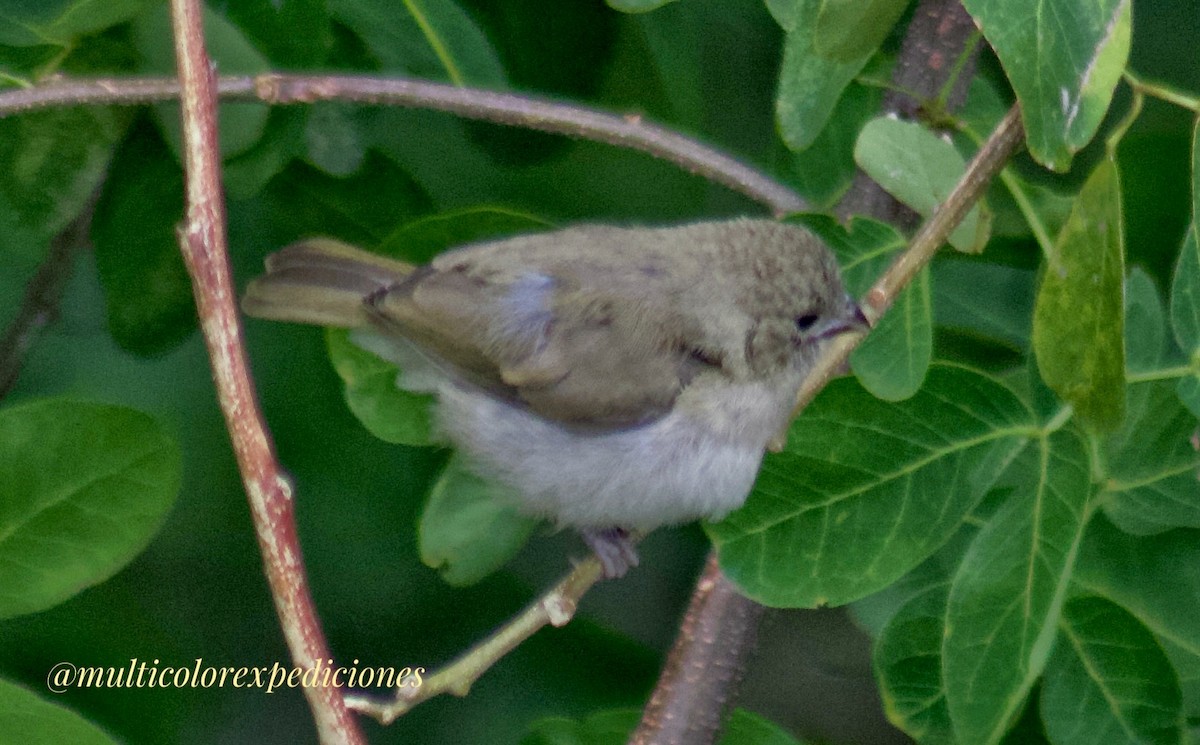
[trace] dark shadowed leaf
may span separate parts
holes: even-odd
[[[1177,745],[1182,742],[1184,725],[1178,676],[1152,633],[1134,617],[1113,602],[1099,597],[1080,597],[1066,604],[1059,628],[1059,636],[1041,691],[1040,709],[1048,737],[1056,745],[1090,745],[1098,743],[1117,745]]]

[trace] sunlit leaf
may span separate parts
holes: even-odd
[[[418,530],[421,559],[428,566],[438,570],[444,580],[451,585],[464,586],[477,582],[505,564],[520,550],[539,521],[521,514],[511,493],[498,484],[480,478],[468,470],[459,455],[450,460],[428,497]]]
[[[149,543],[171,506],[181,483],[180,449],[147,415],[126,408],[68,399],[39,399],[0,410],[0,618],[36,612],[57,604],[115,574]]]
[[[846,603],[885,587],[937,550],[952,534],[1032,433],[1031,413],[1010,390],[989,377],[962,367],[934,364],[918,394],[900,403],[883,403],[851,380],[836,380],[793,422],[785,451],[767,456],[747,504],[719,523],[705,526],[717,549],[724,572],[747,595],[767,605],[808,607]]]
[[[1047,266],[1038,294],[1034,315],[1033,345],[1042,379],[1060,396],[1073,405],[1080,417],[1097,429],[1114,429],[1124,417],[1124,255],[1119,178],[1115,161],[1105,160],[1092,172],[1056,242],[1056,258]]]
[[[951,143],[939,137],[918,124],[887,117],[881,117],[868,122],[861,132],[855,147],[855,161],[868,175],[893,196],[923,216],[928,217],[951,193],[965,171],[965,161]],[[958,250],[977,253],[987,241],[989,217],[980,205],[976,205],[952,232],[948,240]]]
[[[1090,141],[1102,121],[1128,57],[1131,33],[1131,0],[1102,0],[1085,4],[1070,0],[964,0],[963,6],[971,14],[999,58],[1021,104],[1022,116],[1030,151],[1038,161],[1055,170],[1066,171],[1074,153]]]

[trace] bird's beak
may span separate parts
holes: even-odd
[[[843,312],[840,316],[830,320],[825,327],[821,329],[817,335],[818,338],[828,338],[852,331],[866,331],[870,329],[871,325],[859,304],[848,293],[845,298],[845,307]]]

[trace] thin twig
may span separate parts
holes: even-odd
[[[322,76],[267,74],[254,77],[221,77],[216,82],[222,100],[289,104],[331,100],[432,109],[464,117],[593,140],[643,152],[675,164],[703,178],[725,186],[767,206],[777,217],[805,209],[805,204],[791,189],[761,172],[695,140],[642,119],[640,115],[621,116],[525,95],[473,89],[423,81],[363,76]],[[0,116],[51,105],[134,104],[173,99],[179,95],[178,82],[165,78],[117,78],[88,80],[60,79],[23,89],[0,93]]]
[[[290,487],[281,473],[257,403],[248,370],[228,258],[216,118],[217,98],[212,67],[204,46],[201,0],[170,0],[181,96],[187,205],[186,221],[178,230],[180,245],[193,285],[202,331],[208,351],[219,399],[247,493],[271,591],[294,666],[308,670],[331,658],[307,586],[296,530]],[[303,687],[322,743],[364,743],[356,722],[344,705],[340,690],[333,686]]]
[[[427,699],[445,693],[464,697],[478,678],[522,642],[547,625],[562,627],[571,620],[582,597],[601,577],[601,564],[593,555],[582,562],[552,589],[486,639],[434,674],[425,678],[418,687],[399,687],[394,698],[385,700],[355,695],[346,696],[346,703],[349,708],[371,716],[386,725]]]
[[[1023,139],[1019,107],[1014,105],[968,165],[963,177],[948,198],[924,224],[910,243],[909,248],[899,256],[868,292],[861,306],[872,326],[893,303],[897,295],[933,257],[949,235],[987,188],[991,181],[1021,144]],[[861,333],[840,335],[830,343],[801,388],[793,413],[798,414],[846,363],[851,352],[866,336]]]
[[[88,245],[90,228],[100,191],[97,187],[81,212],[60,232],[51,239],[48,253],[28,283],[19,309],[0,342],[0,399],[4,398],[16,383],[27,352],[40,332],[56,318],[64,286],[70,277],[76,252]]]

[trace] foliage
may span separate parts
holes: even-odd
[[[963,111],[913,123],[877,117],[880,94],[913,11],[901,0],[609,0],[607,5],[536,0],[499,6],[476,0],[212,0],[205,23],[220,73],[313,70],[398,75],[547,96],[649,117],[756,164],[825,209],[847,190],[857,168],[922,216],[936,208],[1012,98],[1019,102],[1029,145],[850,359],[854,375],[833,382],[792,425],[786,449],[768,457],[746,506],[704,530],[729,577],[758,602],[786,608],[849,604],[872,635],[874,673],[888,719],[919,743],[1185,742],[1200,716],[1200,452],[1200,79],[1188,3],[965,0],[986,47]],[[93,252],[74,253],[58,319],[33,344],[0,411],[0,705],[24,741],[177,741],[188,731],[226,742],[269,727],[285,740],[312,738],[299,693],[223,688],[70,690],[53,704],[45,676],[56,663],[124,667],[133,659],[222,666],[286,663],[199,336],[189,286],[173,240],[183,203],[176,107],[58,108],[0,118],[0,323],[16,317],[26,285],[62,230],[90,209]],[[305,561],[335,654],[373,665],[436,667],[520,607],[578,552],[509,510],[433,442],[427,398],[395,391],[396,368],[355,346],[346,334],[251,322],[247,331],[262,404],[296,488]],[[320,233],[421,261],[456,243],[580,221],[665,222],[763,212],[761,207],[662,162],[625,150],[412,110],[329,103],[283,107],[222,104],[222,139],[234,270],[243,283],[275,247]],[[431,701],[371,739],[382,742],[617,742],[634,721],[622,707],[642,705],[706,540],[692,527],[650,537],[640,569],[596,593],[570,627],[531,640],[480,681],[466,702]],[[166,6],[149,0],[0,2],[0,80],[15,88],[63,75],[167,74],[173,65]],[[818,210],[795,217],[835,248],[851,290],[862,295],[906,243],[900,229],[861,216],[842,222]],[[803,693],[781,677],[757,704],[801,735],[848,742],[850,735],[788,715]],[[791,742],[776,724],[739,711],[722,743]],[[1177,86],[1142,86],[1130,67]],[[848,701],[816,704],[849,713]]]

